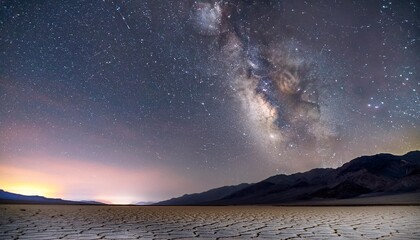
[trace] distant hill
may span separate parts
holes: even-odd
[[[180,197],[174,198],[164,201],[160,202],[154,205],[192,205],[203,204],[211,201],[215,201],[226,197],[245,188],[250,185],[245,183],[233,186],[226,186],[210,190],[205,192],[199,193],[190,194],[186,194]]]
[[[191,194],[157,203],[157,205],[234,205],[257,204],[282,204],[305,203],[310,204],[314,202],[343,203],[350,204],[349,199],[370,199],[374,204],[374,197],[380,198],[382,204],[386,204],[386,196],[391,196],[388,203],[402,203],[401,198],[395,197],[400,194],[405,196],[403,202],[420,204],[420,157],[420,151],[414,151],[401,156],[397,156],[390,154],[380,154],[372,156],[362,156],[351,161],[336,169],[314,169],[306,172],[289,175],[276,175],[257,183],[217,188],[201,193]],[[354,202],[367,204],[370,202],[358,200]]]
[[[75,201],[65,200],[57,198],[48,198],[41,196],[29,196],[13,193],[8,192],[3,190],[0,190],[0,203],[21,204],[78,204],[97,205],[101,205],[105,204],[100,202],[94,201]]]
[[[152,205],[156,203],[154,202],[137,202],[133,204],[136,205],[143,206],[146,205]]]

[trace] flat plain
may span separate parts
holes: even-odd
[[[248,239],[255,238],[278,239],[298,239],[302,238],[317,239],[420,239],[420,206],[398,206],[306,207],[260,206],[193,207],[127,206],[48,205],[0,205],[0,239],[193,239]]]

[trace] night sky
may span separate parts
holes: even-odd
[[[14,192],[75,199],[91,199],[117,203],[161,200],[186,193],[198,192],[219,186],[258,181],[276,174],[304,171],[317,167],[336,167],[358,156],[383,152],[399,154],[420,148],[420,110],[419,106],[420,76],[420,1],[347,1],[203,0],[75,1],[11,1],[0,1],[0,188]]]

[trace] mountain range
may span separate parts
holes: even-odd
[[[105,204],[100,202],[94,201],[75,201],[65,200],[58,198],[48,198],[41,196],[29,196],[13,193],[8,192],[0,189],[0,203],[27,204],[76,204],[97,205],[102,205]]]
[[[141,202],[137,202],[133,203],[133,205],[137,205],[141,206],[146,205],[151,205],[155,204],[155,202],[145,201],[139,201]]]
[[[156,203],[156,205],[236,205],[259,204],[310,204],[349,204],[353,203],[364,204],[397,204],[401,203],[420,204],[420,151],[413,151],[401,156],[397,156],[390,154],[379,154],[371,156],[363,156],[355,159],[335,169],[330,168],[314,169],[306,172],[287,175],[282,174],[270,177],[262,181],[251,184],[241,184],[233,186],[227,186],[210,190],[202,193],[188,194],[179,197]]]
[[[320,168],[301,173],[297,173],[289,175],[282,174],[273,176],[256,183],[244,183],[232,186],[225,186],[200,193],[189,194],[156,203],[153,205],[246,205],[259,204],[292,205],[349,205],[390,204],[420,204],[420,151],[413,151],[401,156],[397,156],[390,154],[379,154],[371,156],[362,156],[351,161],[336,169],[328,168]],[[41,196],[29,196],[8,192],[0,189],[0,203],[49,204],[86,204],[101,205],[105,203],[95,201],[74,201],[55,198],[48,198]],[[134,205],[152,205],[152,202],[139,202]]]

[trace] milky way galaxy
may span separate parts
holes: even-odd
[[[94,199],[114,202],[155,201],[225,185],[259,181],[275,174],[300,172],[319,167],[336,167],[356,157],[384,152],[400,154],[420,148],[419,113],[420,25],[418,1],[371,0],[301,1],[263,0],[125,0],[75,1],[3,1],[0,16],[0,189],[72,199]]]
[[[310,149],[324,157],[330,157],[333,153],[332,146],[340,141],[340,134],[335,124],[328,120],[329,116],[322,110],[329,107],[322,102],[320,94],[326,91],[334,91],[334,89],[328,89],[322,75],[315,70],[320,67],[316,61],[317,55],[289,38],[280,36],[285,32],[272,33],[272,29],[261,30],[259,25],[254,26],[252,22],[265,20],[277,22],[281,25],[281,14],[277,17],[271,12],[278,12],[279,3],[274,1],[266,1],[258,11],[263,14],[258,18],[253,17],[259,13],[253,13],[256,3],[224,1],[196,1],[193,10],[193,16],[203,16],[192,18],[194,25],[200,26],[199,33],[207,33],[211,32],[219,38],[221,59],[227,67],[227,80],[232,87],[234,96],[241,102],[245,116],[249,119],[248,128],[270,154],[280,155],[293,149],[301,148]],[[209,15],[213,17],[205,17]]]

